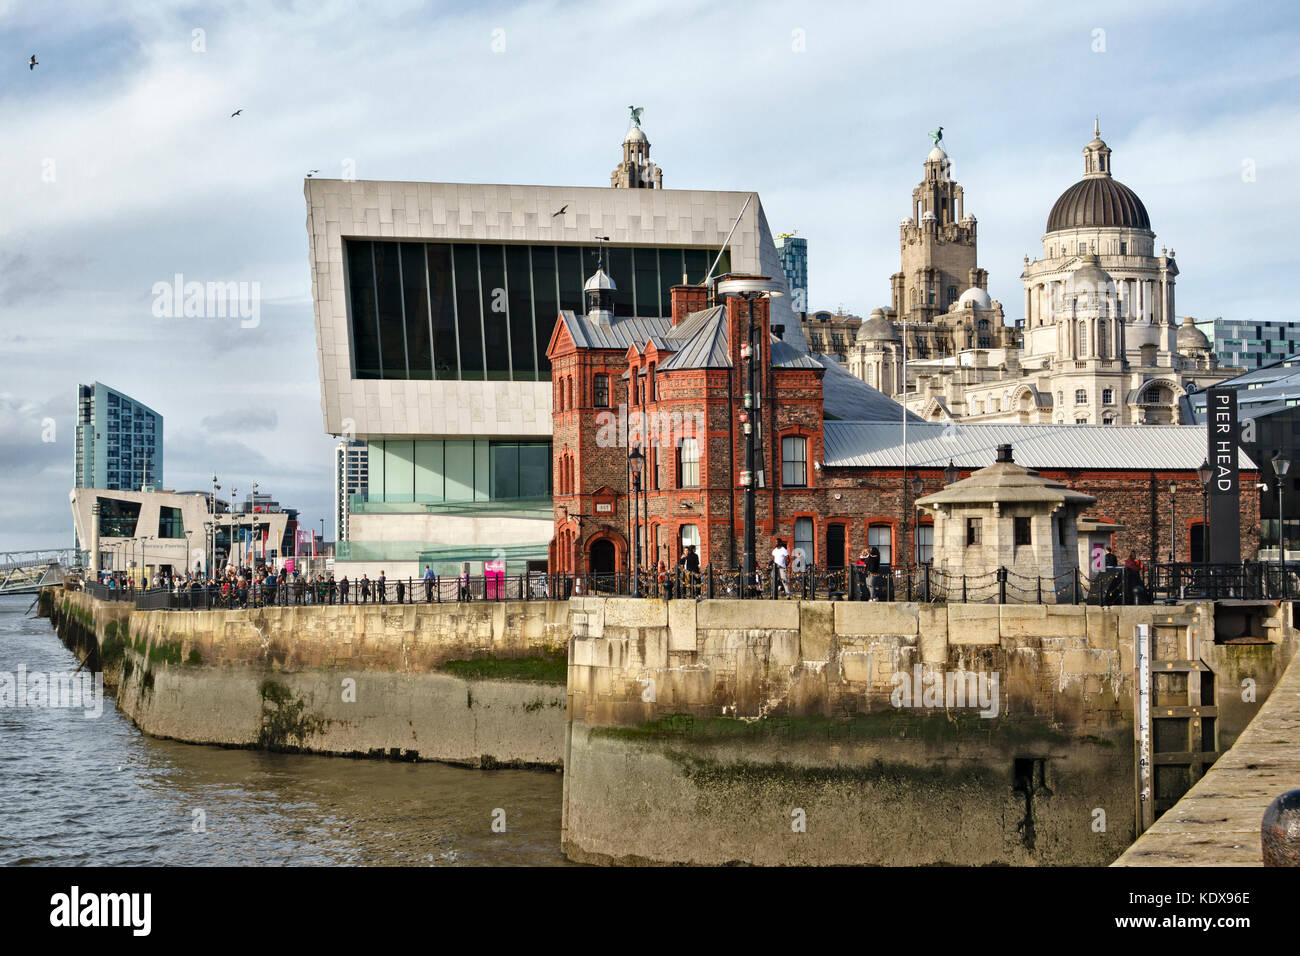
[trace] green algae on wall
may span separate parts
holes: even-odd
[[[288,686],[282,683],[267,679],[260,684],[259,693],[262,701],[261,720],[258,737],[258,746],[270,750],[300,750],[305,746],[308,738],[321,732],[328,722],[318,715],[306,713],[306,702],[300,694],[296,699]],[[297,742],[292,745],[288,742],[291,738]]]
[[[686,739],[703,743],[774,738],[803,741],[825,740],[830,741],[905,739],[927,744],[976,742],[994,745],[1062,744],[1075,740],[1045,720],[1027,715],[1005,715],[992,719],[965,712],[920,712],[902,709],[855,714],[845,719],[821,715],[777,716],[746,720],[726,717],[697,717],[687,714],[677,714],[631,726],[591,727],[591,736],[630,740],[662,741]],[[1114,743],[1092,735],[1078,741],[1108,746]]]
[[[466,680],[498,680],[527,681],[563,685],[567,683],[567,649],[562,649],[548,654],[522,657],[485,657],[444,661],[439,667],[441,671]]]

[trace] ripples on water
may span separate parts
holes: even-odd
[[[559,850],[562,777],[556,772],[472,770],[431,763],[406,763],[270,753],[183,744],[146,737],[106,699],[102,717],[86,720],[80,710],[17,707],[0,709],[0,864],[128,866],[137,865],[559,865],[565,862]],[[32,597],[0,597],[0,671],[14,673],[21,662],[29,672],[66,673],[77,669],[78,659],[61,644],[47,620],[23,617]],[[507,832],[495,835],[490,824],[496,807],[506,810]],[[194,809],[204,810],[205,832],[193,833]]]

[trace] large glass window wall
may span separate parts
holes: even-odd
[[[549,381],[550,369],[545,353],[560,309],[583,312],[583,285],[600,263],[600,250],[595,246],[446,242],[410,242],[346,239],[343,246],[353,353],[353,377],[360,379],[430,379]],[[670,317],[672,285],[702,282],[715,254],[706,248],[609,246],[606,250],[607,268],[618,287],[614,305],[615,316]],[[720,275],[730,269],[730,254],[724,252],[717,271]]]

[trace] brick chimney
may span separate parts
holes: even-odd
[[[762,296],[749,300],[737,295],[733,295],[726,298],[728,341],[730,350],[737,368],[740,368],[740,347],[745,344],[752,300],[752,318],[758,329],[754,339],[759,349],[759,357],[765,364],[770,360],[768,332],[770,328],[769,319],[769,298]]]
[[[671,294],[672,314],[671,325],[676,326],[692,313],[704,310],[707,306],[708,292],[706,286],[680,285],[673,285],[670,290]]]

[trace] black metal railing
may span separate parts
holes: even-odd
[[[1164,601],[1217,600],[1286,600],[1300,595],[1300,577],[1289,566],[1284,576],[1276,564],[1246,562],[1238,565],[1158,564],[1137,570],[1121,567],[1088,574],[1072,569],[1056,576],[1026,576],[1006,567],[982,573],[952,572],[925,564],[870,573],[863,566],[777,569],[770,565],[757,569],[748,580],[739,568],[705,565],[701,570],[641,571],[634,582],[628,571],[575,574],[457,575],[375,580],[277,580],[274,584],[194,583],[144,589],[88,583],[83,588],[100,600],[132,601],[139,610],[176,610],[337,605],[393,605],[495,601],[565,600],[584,596],[631,596],[666,599],[779,599],[924,602],[931,603],[1132,605]]]
[[[104,601],[117,601],[130,602],[135,601],[141,590],[130,585],[118,586],[112,586],[91,582],[86,582],[81,585],[82,589],[97,599]]]

